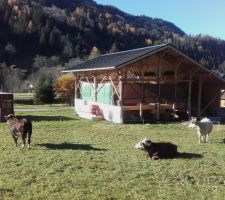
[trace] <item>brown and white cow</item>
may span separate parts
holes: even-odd
[[[7,124],[9,124],[10,131],[15,143],[15,146],[17,146],[17,141],[20,136],[22,140],[22,148],[24,148],[27,143],[27,148],[30,149],[30,145],[32,130],[32,125],[31,121],[25,118],[20,119],[16,118],[13,114],[8,114],[10,115],[5,116],[6,121],[7,119]]]
[[[153,159],[169,158],[173,158],[177,157],[178,154],[177,149],[177,145],[174,144],[169,142],[163,141],[156,143],[155,143],[151,141],[146,138],[145,138],[138,143],[135,146],[136,149],[140,149],[148,152],[148,158],[155,160]]]

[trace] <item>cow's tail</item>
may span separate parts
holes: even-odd
[[[30,120],[28,120],[27,123],[27,141],[28,149],[30,149],[30,145],[32,132],[32,124]]]
[[[28,123],[27,131],[28,133],[28,137],[31,137],[32,133],[32,123],[29,119],[27,123]]]

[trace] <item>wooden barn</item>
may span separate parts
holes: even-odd
[[[191,116],[214,116],[216,112],[220,107],[220,98],[225,87],[225,81],[216,74],[195,61],[182,53],[169,44],[159,45],[119,52],[100,56],[96,58],[66,69],[63,73],[74,73],[76,77],[75,90],[75,111],[82,117],[91,119],[94,118],[99,119],[103,118],[107,120],[119,123],[128,122],[144,122],[158,120],[171,120],[175,118],[185,119]]]
[[[11,93],[6,93],[0,92],[0,122],[5,121],[4,116],[10,114],[14,114],[13,99],[13,94]]]

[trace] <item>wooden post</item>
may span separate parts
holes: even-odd
[[[120,93],[119,98],[119,105],[122,106],[123,106],[123,89],[124,85],[122,80],[122,76],[119,76],[119,95]]]
[[[75,78],[74,91],[75,89],[74,94],[74,107],[76,103],[76,99],[80,98],[81,94],[80,93],[80,78],[78,74],[74,76],[76,77]]]
[[[97,91],[98,85],[96,76],[94,76],[94,102],[97,102]]]
[[[200,75],[199,79],[198,88],[198,105],[197,116],[200,117],[201,109],[201,102],[202,88],[202,79]]]
[[[175,74],[174,77],[175,75],[174,79],[175,77],[174,84],[174,94],[175,104],[177,101],[177,70],[175,70]]]
[[[156,120],[160,120],[160,105],[158,101],[155,105],[156,109]]]
[[[182,60],[180,60],[176,66],[174,73],[174,93],[175,105],[176,107],[177,99],[177,81],[178,77],[177,79],[178,75],[178,69],[180,66],[182,62]]]
[[[80,86],[78,78],[80,76],[76,75],[75,74],[75,79],[74,90],[75,88],[74,95],[74,99],[75,99],[79,98],[78,91],[78,89]]]
[[[158,92],[158,100],[156,106],[156,120],[160,120],[160,107],[161,91],[160,83],[161,77],[161,60],[162,56],[160,52],[159,56],[159,60],[158,69],[157,76]]]
[[[143,109],[144,97],[145,99],[144,94],[144,68],[142,65],[141,78],[141,95],[140,110],[140,114],[139,112],[140,116],[140,120],[143,122],[144,122],[143,119],[144,121],[143,116]]]
[[[191,100],[192,86],[192,74],[190,71],[189,75],[189,79],[188,90],[188,113],[190,119],[191,117]]]
[[[124,102],[123,101],[123,93],[124,87],[123,89],[124,85],[122,80],[122,76],[117,77],[119,78],[119,83],[118,81],[119,87],[119,103],[118,104],[120,105],[117,105],[122,107],[120,116],[122,123],[124,121],[123,118],[124,114],[123,107]],[[125,78],[126,80],[126,77]]]

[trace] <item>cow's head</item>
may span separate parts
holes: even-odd
[[[193,117],[190,118],[192,119],[190,119],[188,127],[191,128],[195,128],[196,126],[197,118]]]
[[[10,114],[3,117],[7,120],[7,121],[15,116],[12,114]]]
[[[135,148],[138,149],[145,150],[145,148],[150,146],[151,145],[151,141],[149,139],[145,138],[143,139],[135,145]]]

